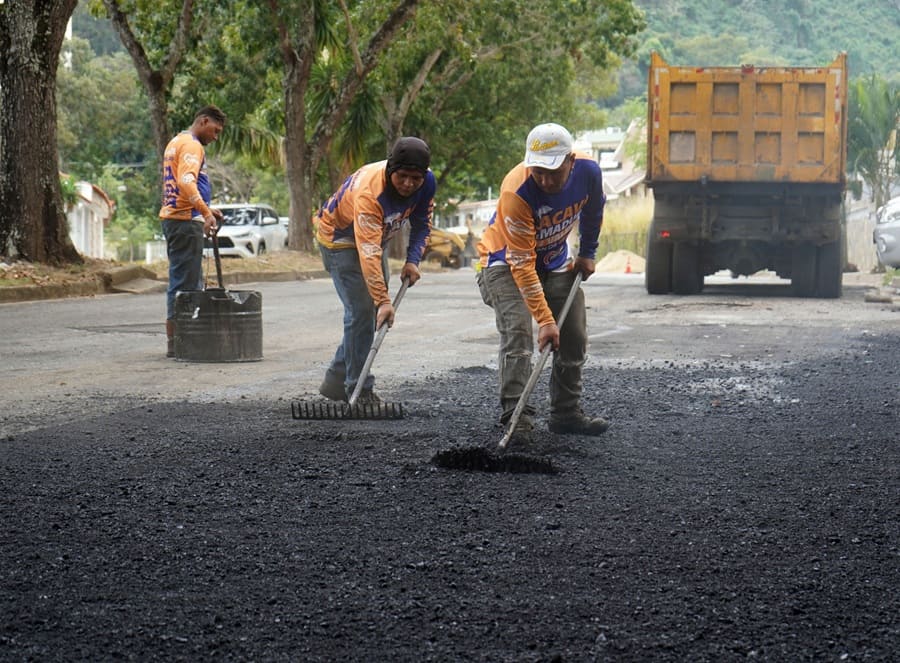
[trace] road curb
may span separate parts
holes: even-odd
[[[154,272],[139,266],[128,266],[99,273],[96,279],[66,284],[9,286],[0,287],[0,303],[11,303],[90,296],[113,293],[138,294],[164,293],[168,282],[164,279],[156,279]],[[222,275],[225,286],[255,282],[274,282],[328,278],[328,273],[324,270],[265,272],[237,272]]]
[[[107,284],[101,280],[93,280],[69,284],[53,285],[8,286],[0,288],[0,303],[7,303],[91,296],[108,292]]]

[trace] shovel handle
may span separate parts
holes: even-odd
[[[376,355],[389,328],[389,324],[383,323],[378,330],[353,392],[348,402],[351,407],[355,404],[361,392],[364,382],[370,371]],[[392,303],[395,310],[398,308],[409,285],[409,279],[404,277],[402,284],[395,297]]]
[[[538,361],[532,371],[508,423],[508,428],[498,445],[500,449],[505,449],[509,441],[540,375],[552,347],[552,343],[547,343],[541,351]],[[576,275],[556,324],[561,328],[564,323],[568,313],[582,280],[582,274],[580,270]]]
[[[218,243],[217,230],[212,233],[213,250],[217,277],[218,286],[224,289],[224,285],[223,278],[221,260]]]

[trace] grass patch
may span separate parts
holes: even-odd
[[[620,250],[627,250],[641,256],[645,254],[647,232],[653,215],[653,200],[651,196],[644,198],[630,198],[607,205],[604,214],[604,220],[597,255],[598,259],[607,254]]]

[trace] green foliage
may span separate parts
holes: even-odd
[[[126,210],[117,212],[106,233],[106,241],[115,248],[117,260],[133,262],[144,257],[145,244],[159,234],[158,220],[154,222],[145,216],[137,216]]]
[[[790,0],[780,3],[758,0],[634,0],[646,13],[648,24],[635,57],[625,62],[619,72],[620,91],[605,103],[615,108],[610,114],[616,125],[625,126],[624,117],[645,117],[645,110],[636,108],[633,102],[646,96],[649,53],[655,49],[670,63],[682,65],[733,66],[745,63],[773,66],[823,66],[831,62],[838,52],[847,51],[851,78],[849,124],[849,168],[857,172],[871,186],[875,200],[884,200],[897,167],[897,139],[890,150],[891,132],[899,125],[896,110],[900,76],[893,54],[900,39],[900,12],[884,3],[872,3],[859,0]]]
[[[155,184],[155,177],[151,183],[142,180],[134,170],[111,164],[106,164],[93,182],[111,198],[115,201],[115,213],[106,232],[106,241],[116,249],[118,259],[132,261],[143,256],[144,244],[160,234],[157,200],[151,201],[147,199],[148,184]]]
[[[64,206],[68,210],[72,209],[77,204],[78,194],[75,177],[68,175],[60,175],[60,182],[61,194]]]
[[[97,17],[102,10],[99,0],[80,0],[72,16],[72,26],[73,34],[88,41],[93,52],[99,55],[109,55],[125,51],[114,29],[109,21],[97,20]]]
[[[744,63],[763,65],[821,66],[832,61],[838,52],[847,50],[851,77],[875,73],[899,83],[900,73],[894,55],[900,42],[900,12],[894,2],[871,2],[867,0],[790,0],[783,2],[759,0],[635,0],[635,4],[645,13],[648,27],[640,36],[641,45],[634,59],[624,66],[620,76],[620,95],[613,103],[618,103],[624,97],[635,96],[646,88],[646,73],[651,49],[659,51],[668,62],[681,65],[738,65]]]
[[[57,120],[58,140],[61,168],[86,180],[94,180],[107,163],[140,165],[154,159],[154,150],[146,108],[146,99],[137,83],[133,65],[127,55],[121,52],[96,58],[85,40],[75,37],[65,45],[72,55],[70,67],[60,66],[57,80]]]
[[[235,131],[248,122],[255,130],[283,132],[283,117],[280,70],[282,66],[276,46],[276,34],[264,4],[247,0],[235,0],[218,6],[213,14],[208,6],[206,15],[198,16],[196,20],[215,35],[215,39],[204,39],[199,48],[191,49],[186,53],[182,68],[184,75],[173,88],[171,106],[175,126],[188,126],[197,108],[210,103],[220,106],[230,118],[225,131]]]
[[[900,169],[900,141],[897,136],[900,129],[900,86],[892,86],[884,79],[874,74],[854,80],[850,87],[850,102],[848,132],[848,152],[849,168],[860,175],[870,186],[876,207],[883,205],[891,196],[891,186]]]
[[[533,124],[553,119],[576,129],[591,128],[604,121],[595,105],[585,102],[609,94],[615,84],[610,68],[638,47],[632,37],[644,24],[630,0],[448,0],[441,3],[423,3],[401,37],[393,42],[379,67],[355,96],[344,123],[337,129],[318,197],[326,196],[336,180],[367,160],[384,158],[394,129],[424,137],[432,144],[435,170],[441,178],[440,196],[472,196],[496,186],[505,169],[520,157],[522,139]],[[182,69],[188,74],[177,78],[168,101],[172,127],[185,127],[198,104],[211,102],[220,105],[230,117],[221,141],[208,150],[215,159],[233,153],[229,160],[231,190],[253,191],[260,171],[282,177],[281,135],[284,130],[284,63],[277,47],[276,19],[313,20],[318,48],[306,94],[309,129],[327,113],[340,83],[357,61],[348,46],[355,43],[360,52],[395,1],[347,2],[348,17],[338,3],[321,0],[284,0],[270,5],[249,0],[233,0],[225,3],[197,3],[195,21],[217,36],[186,54]],[[82,102],[96,100],[109,108],[134,109],[131,99],[104,100],[102,79],[70,81],[61,96],[72,101],[64,131],[67,162],[80,165],[87,178],[107,163],[125,160],[124,149],[111,149],[125,140],[127,124]],[[146,50],[151,66],[160,67],[173,35],[179,0],[116,0]],[[107,116],[95,136],[80,131],[101,114]],[[440,54],[424,81],[416,82],[428,57]],[[90,0],[93,16],[105,16],[102,0]],[[79,72],[98,65],[97,61],[86,58]],[[139,123],[150,136],[145,110]],[[236,174],[243,164],[252,170],[245,177]],[[132,151],[127,160],[143,158]]]
[[[595,127],[604,120],[590,100],[608,94],[613,84],[609,68],[636,48],[632,36],[643,27],[643,21],[631,3],[620,0],[530,0],[491,0],[457,1],[424,4],[402,39],[394,43],[377,75],[385,109],[389,110],[388,126],[403,126],[402,133],[423,136],[433,148],[433,168],[439,177],[439,195],[442,200],[483,197],[490,186],[496,189],[505,171],[521,158],[524,138],[535,123],[557,121],[574,131]],[[404,118],[399,115],[420,69],[434,55],[439,56]]]

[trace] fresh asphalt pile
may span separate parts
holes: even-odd
[[[0,574],[0,660],[95,660],[436,661],[745,660],[893,660],[900,649],[900,451],[897,444],[900,335],[860,336],[837,356],[758,362],[724,357],[698,362],[627,362],[586,371],[585,410],[611,418],[612,428],[600,439],[551,435],[540,419],[532,447],[516,451],[553,458],[557,474],[444,471],[430,462],[436,451],[503,435],[495,421],[495,374],[484,368],[465,369],[402,385],[405,419],[381,421],[295,421],[287,402],[201,404],[150,402],[106,416],[46,427],[0,439]],[[538,385],[532,401],[546,400],[546,386]]]

